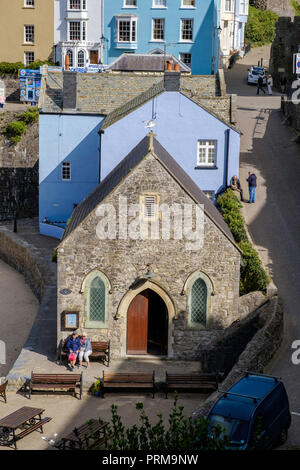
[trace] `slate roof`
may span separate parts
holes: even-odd
[[[68,225],[65,230],[61,243],[74,231],[99,204],[109,195],[150,152],[149,147],[149,135],[142,139],[137,145],[107,176],[75,209]],[[153,151],[152,153],[171,175],[194,200],[199,204],[203,205],[205,213],[212,221],[238,249],[233,238],[231,231],[220,213],[209,199],[205,195],[198,186],[187,174],[159,142],[153,136]]]
[[[77,94],[76,98],[77,106],[71,113],[107,115],[121,106],[137,97],[159,83],[163,80],[163,74],[149,74],[141,75],[133,73],[124,73],[116,74],[109,72],[100,74],[77,73]],[[48,72],[47,76],[42,78],[47,82],[41,88],[39,104],[40,111],[43,113],[63,113],[63,73],[59,72]],[[215,76],[186,76],[182,75],[180,81],[180,85],[184,90],[187,89],[192,93],[206,100],[220,96],[218,81]],[[217,113],[218,104],[213,102],[212,106]]]
[[[119,71],[142,71],[159,72],[163,72],[165,68],[166,61],[172,60],[174,65],[176,62],[180,67],[181,72],[191,73],[191,69],[180,60],[173,55],[155,54],[132,54],[124,53],[113,62],[113,63],[108,66],[106,70]]]

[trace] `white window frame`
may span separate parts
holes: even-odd
[[[180,21],[180,42],[189,43],[193,43],[194,41],[194,19],[192,18],[181,18]],[[183,36],[183,26],[186,21],[191,21],[192,23],[192,39],[184,39]]]
[[[186,65],[191,68],[192,64],[192,53],[188,52],[181,52],[183,53],[179,53],[179,57],[182,62]],[[185,56],[186,55],[190,55],[191,61],[190,59],[190,64],[186,63],[183,58],[183,56]]]
[[[35,6],[35,0],[24,0],[24,8],[34,8]]]
[[[130,8],[135,9],[139,6],[137,6],[137,1],[139,0],[133,0],[135,1],[135,5],[129,5],[126,3],[130,0],[124,0],[123,7],[124,8]]]
[[[189,1],[194,3],[194,5],[185,5],[184,2],[186,0],[181,0],[181,9],[195,9],[196,7],[196,0],[189,0]]]
[[[240,0],[239,7],[239,14],[242,15],[248,15],[249,7],[249,0]]]
[[[234,9],[235,4],[235,0],[225,0],[224,7],[224,12],[229,13],[234,13],[235,7]],[[227,9],[226,6],[227,6],[227,2],[230,2],[230,9]]]
[[[167,9],[167,0],[153,0],[152,7],[154,9]],[[163,4],[156,4],[156,2],[163,2]]]
[[[217,141],[213,139],[199,139],[197,143],[197,168],[207,167],[211,167],[212,168],[216,166],[217,146]],[[204,162],[199,160],[199,154],[200,148],[205,149],[205,160]],[[214,158],[213,162],[209,162],[209,150],[213,148],[214,150]]]
[[[35,60],[34,52],[32,51],[25,51],[24,54],[24,64],[27,66],[34,62]],[[27,62],[27,54],[32,54],[33,58],[33,60],[29,62],[28,60]]]
[[[87,36],[87,25],[86,21],[78,20],[71,20],[73,21],[68,21],[68,41],[75,41],[73,42],[80,41],[85,41]],[[70,36],[71,30],[71,23],[78,23],[79,25],[79,39],[71,39],[71,34]]]
[[[24,25],[24,43],[27,44],[34,44],[35,40],[35,29],[34,25]],[[27,27],[28,28],[32,28],[32,39],[34,40],[27,40],[27,35],[30,36],[30,33],[27,34]]]
[[[79,3],[79,8],[71,8],[71,1],[73,0],[68,0],[68,3],[67,7],[69,11],[85,11],[87,8],[87,0],[77,0]]]
[[[62,162],[61,167],[61,180],[64,181],[71,181],[71,162]],[[70,177],[65,177],[64,174],[64,170],[67,168],[69,176]]]
[[[152,41],[157,42],[165,42],[165,18],[152,18]],[[163,23],[160,24],[163,24],[163,38],[159,39],[158,38],[154,38],[154,29],[155,21],[159,21]]]
[[[116,42],[121,43],[137,43],[137,17],[135,16],[124,16],[126,17],[117,16],[116,18],[115,16],[116,24]],[[129,30],[129,41],[125,41],[120,39],[120,25],[119,27],[121,21],[125,22],[129,22],[130,25]],[[133,40],[133,23],[135,23],[135,40]]]

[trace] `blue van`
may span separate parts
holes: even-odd
[[[208,419],[213,426],[219,424],[230,439],[232,448],[241,450],[252,449],[266,449],[271,448],[275,445],[281,445],[286,441],[288,432],[291,422],[291,416],[287,394],[283,383],[280,378],[257,373],[245,372],[245,376],[236,383],[227,392],[220,391],[222,397],[217,401],[208,414]]]

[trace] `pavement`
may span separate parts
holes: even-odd
[[[248,66],[257,64],[262,56],[267,67],[270,51],[269,45],[261,48],[254,49],[225,73],[227,92],[238,94],[237,121],[243,134],[241,138],[240,179],[247,200],[248,192],[246,180],[248,171],[252,170],[257,176],[258,184],[255,204],[244,204],[243,211],[248,228],[254,242],[278,289],[279,295],[283,299],[285,312],[284,339],[281,348],[266,369],[266,372],[282,377],[288,393],[292,415],[292,425],[290,429],[287,445],[300,447],[300,365],[294,365],[291,360],[292,352],[291,345],[294,340],[300,340],[300,205],[299,192],[300,162],[300,145],[294,142],[294,133],[285,125],[280,109],[281,94],[273,91],[273,96],[261,95],[256,97],[256,87],[247,85],[246,79]]]

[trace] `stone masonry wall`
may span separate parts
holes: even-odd
[[[127,311],[115,319],[121,301],[136,279],[145,273],[148,263],[155,276],[153,280],[166,292],[175,308],[175,318],[169,318],[169,346],[170,356],[183,360],[194,359],[200,343],[204,348],[210,344],[213,338],[219,337],[220,332],[238,318],[240,254],[236,247],[231,243],[209,218],[205,217],[204,234],[204,247],[197,251],[188,251],[185,246],[186,240],[99,240],[96,235],[96,227],[99,221],[94,211],[85,220],[62,244],[58,251],[58,341],[69,334],[61,329],[61,312],[68,310],[78,310],[80,314],[80,329],[84,328],[85,295],[81,291],[84,278],[95,268],[105,273],[112,285],[109,297],[109,314],[108,329],[98,330],[87,329],[88,335],[95,340],[111,339],[112,358],[126,356]],[[148,155],[138,167],[105,199],[105,204],[118,205],[119,196],[127,196],[129,203],[139,203],[139,195],[145,193],[158,193],[160,198],[159,204],[165,203],[169,205],[191,203],[191,199],[152,155]],[[190,274],[198,270],[204,272],[212,281],[215,292],[211,299],[211,310],[208,315],[208,327],[204,329],[191,329],[187,323],[187,298],[183,291],[185,283]],[[73,294],[64,296],[59,293],[62,288],[70,288]]]
[[[254,6],[259,9],[264,10],[271,10],[278,14],[280,16],[294,16],[294,11],[292,7],[291,8],[291,4],[290,0],[253,0],[253,6]]]
[[[0,136],[0,220],[9,220],[15,217],[16,211],[18,217],[34,217],[38,215],[38,188],[39,184],[38,151],[38,124],[27,125],[27,132],[18,144],[12,145],[4,135]],[[4,117],[5,121],[2,125],[14,119],[14,113],[5,113]]]
[[[20,85],[19,78],[15,76],[2,75],[0,78],[4,81],[6,89],[6,100],[12,102],[19,102],[20,100]]]
[[[229,390],[239,379],[243,377],[245,370],[253,372],[263,373],[264,369],[279,348],[281,344],[283,336],[283,306],[279,298],[275,295],[266,302],[263,306],[253,313],[251,320],[256,319],[258,323],[257,331],[245,348],[243,348],[240,355],[231,365],[231,370],[223,382],[219,384],[219,390]],[[215,392],[207,399],[203,405],[192,414],[194,418],[201,415],[206,415],[214,404],[220,397],[219,393]]]

